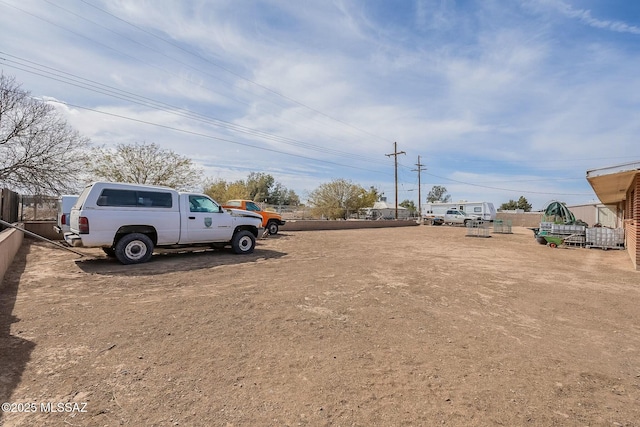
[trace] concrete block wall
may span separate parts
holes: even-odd
[[[0,232],[0,282],[1,284],[3,279],[23,241],[24,233],[19,230],[10,228]]]
[[[496,219],[506,221],[511,221],[512,226],[527,227],[534,228],[539,227],[542,217],[542,212],[515,213],[496,212]]]
[[[286,224],[280,228],[281,232],[294,231],[329,230],[353,229],[366,228],[380,228],[397,227],[416,226],[420,224],[415,220],[381,220],[377,221],[365,220],[287,220]]]

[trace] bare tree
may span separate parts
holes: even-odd
[[[119,144],[114,148],[94,148],[89,169],[95,179],[119,182],[134,183],[165,186],[177,189],[187,189],[201,186],[202,171],[193,164],[192,160],[167,149],[163,149],[154,143],[130,144],[132,145]]]
[[[78,188],[79,178],[83,171],[77,165],[84,165],[86,158],[86,149],[90,141],[70,127],[56,112],[54,106],[34,98],[17,83],[14,78],[0,74],[0,184],[18,191],[34,194],[58,194],[74,191]]]

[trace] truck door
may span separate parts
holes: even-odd
[[[202,195],[183,195],[187,198],[182,205],[184,208],[183,218],[187,217],[183,223],[186,229],[185,234],[181,239],[179,243],[198,243],[230,241],[233,231],[233,224],[231,215],[227,214],[222,207],[218,205],[209,198]]]

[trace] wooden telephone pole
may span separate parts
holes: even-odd
[[[420,221],[422,221],[421,200],[421,171],[425,170],[427,169],[422,167],[424,166],[420,161],[421,157],[419,156],[418,155],[417,169],[411,170],[413,171],[417,171],[418,173],[418,201],[419,215]]]
[[[395,218],[397,221],[398,217],[398,165],[397,158],[399,154],[407,154],[403,151],[398,152],[397,149],[397,142],[394,142],[394,153],[388,154],[385,155],[388,157],[394,156],[395,160]]]

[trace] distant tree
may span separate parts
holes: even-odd
[[[282,204],[285,205],[296,206],[300,206],[301,204],[299,196],[296,194],[294,190],[287,190],[287,194]]]
[[[362,193],[360,203],[360,208],[372,207],[376,201],[378,201],[381,194],[379,190],[373,186],[369,186],[369,190],[365,190],[362,187]]]
[[[154,143],[117,144],[115,148],[95,148],[89,164],[90,172],[95,179],[122,182],[164,186],[179,189],[186,189],[199,186],[202,173],[200,169],[196,168],[191,159],[177,154],[171,150],[163,149]]]
[[[436,202],[445,202],[443,203],[450,202],[451,196],[447,194],[447,189],[442,186],[433,186],[427,196],[427,202],[431,203]]]
[[[70,127],[57,113],[52,105],[33,98],[29,92],[22,89],[15,79],[0,73],[0,186],[5,186],[15,190],[33,194],[58,194],[78,191],[82,170],[78,165],[86,162],[89,140]]]
[[[236,199],[249,199],[249,194],[245,182],[241,180],[229,183],[221,179],[216,179],[216,180],[205,183],[203,192],[218,202],[222,204],[229,200]]]
[[[275,182],[273,176],[263,173],[251,172],[246,181],[246,185],[249,195],[249,199],[259,202],[265,202],[269,203],[269,197],[271,193],[271,189]]]
[[[499,209],[502,210],[512,210],[521,209],[527,212],[531,211],[532,207],[524,196],[522,196],[516,201],[512,199],[507,202],[502,204]]]
[[[532,208],[532,206],[523,195],[518,200],[517,204],[518,208],[523,210],[526,212],[530,212]]]
[[[367,199],[366,195],[367,191],[362,187],[344,179],[337,179],[331,182],[323,184],[309,194],[308,201],[314,215],[318,217],[325,217],[331,219],[346,219],[352,213],[356,212],[363,207],[363,203]]]
[[[417,211],[414,201],[408,199],[403,201],[398,205],[407,209],[412,215],[416,213]]]
[[[205,183],[204,192],[215,200],[221,203],[234,199],[247,199],[262,203],[264,202],[275,205],[289,205],[296,206],[300,204],[300,200],[295,191],[287,189],[285,186],[275,180],[272,175],[261,173],[251,172],[248,176],[246,180],[239,180],[232,182],[228,182],[222,179],[218,179]]]
[[[268,202],[275,205],[283,205],[296,206],[300,205],[300,200],[297,194],[292,190],[288,189],[280,183],[276,182],[273,186],[269,193]]]
[[[513,210],[517,209],[517,203],[515,200],[511,199],[509,201],[502,204],[500,206],[499,210]]]

